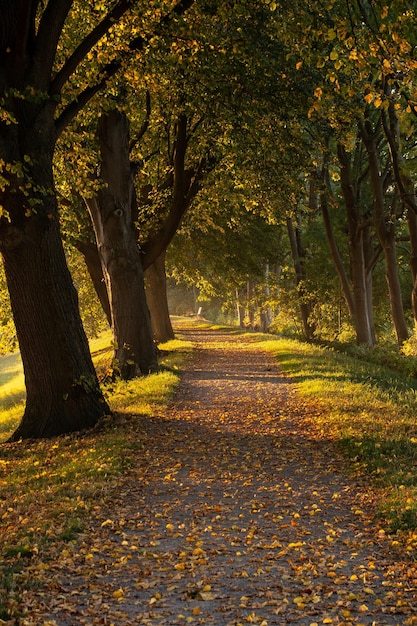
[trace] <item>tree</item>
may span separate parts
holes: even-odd
[[[145,296],[141,254],[138,244],[134,220],[136,213],[136,198],[129,154],[130,137],[127,116],[115,109],[101,116],[99,123],[99,136],[101,156],[100,174],[103,185],[96,195],[86,200],[95,231],[98,249],[108,294],[111,314],[111,323],[115,345],[115,358],[114,369],[125,381],[135,376],[147,374],[157,368],[156,350],[152,337],[150,318]]]
[[[94,14],[89,7],[70,0],[56,0],[43,5],[36,0],[11,4],[3,0],[0,4],[0,90],[2,102],[0,130],[1,190],[2,214],[0,228],[0,244],[25,374],[27,395],[26,406],[22,421],[12,438],[49,436],[91,426],[109,410],[98,384],[78,310],[77,298],[66,263],[60,233],[52,169],[53,154],[57,137],[74,117],[122,66],[123,55],[144,49],[145,37],[136,35],[123,40],[123,45],[116,45],[117,24],[126,16],[132,17],[136,2],[118,0],[107,13]],[[79,25],[77,11],[87,11],[81,38],[70,49],[60,46],[60,41],[71,42],[71,26]],[[182,13],[192,4],[192,0],[185,0],[175,5],[152,28],[159,28],[174,16]],[[122,37],[130,32],[129,22],[125,22]],[[113,34],[107,42],[106,35],[111,29]],[[103,43],[103,49],[94,48]]]

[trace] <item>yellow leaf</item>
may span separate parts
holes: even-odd
[[[108,519],[104,521],[101,525],[101,527],[112,526],[113,526],[114,522],[110,519]]]
[[[304,62],[301,61],[297,62],[296,66],[296,70],[298,70],[302,67],[303,63]]]
[[[212,600],[216,597],[214,593],[203,591],[198,594],[198,596],[199,598],[204,601],[208,601]]]
[[[124,592],[122,588],[118,588],[120,589],[114,591],[113,593],[113,597],[118,598],[122,598],[124,596]]]

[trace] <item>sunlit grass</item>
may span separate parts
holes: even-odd
[[[25,395],[25,388],[22,363],[19,353],[15,353],[0,357],[0,441],[7,439],[12,433],[18,424],[22,414],[24,406]]]
[[[328,439],[338,443],[351,462],[351,469],[359,476],[367,476],[380,491],[380,511],[389,521],[393,530],[417,528],[417,381],[397,374],[388,368],[358,360],[347,355],[316,346],[291,340],[273,339],[259,344],[275,355],[284,373],[295,383],[301,398],[315,408],[311,413],[311,431],[315,436]]]

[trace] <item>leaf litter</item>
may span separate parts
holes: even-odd
[[[192,330],[187,333],[196,346],[169,411],[152,417],[136,416],[142,422],[144,441],[133,466],[109,496],[97,502],[83,533],[41,562],[34,556],[24,573],[41,584],[24,592],[22,626],[125,625],[162,625],[207,624],[219,626],[261,625],[417,625],[415,564],[393,549],[391,539],[375,522],[375,493],[362,481],[347,476],[345,463],[332,441],[313,431],[311,413],[318,409],[302,403],[290,381],[284,378],[271,357],[261,351],[249,334],[243,338],[219,331]]]

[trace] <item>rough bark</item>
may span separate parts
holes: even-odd
[[[99,387],[79,313],[76,293],[67,267],[59,230],[57,204],[53,190],[52,169],[52,155],[54,143],[53,118],[42,111],[36,115],[30,129],[21,121],[19,125],[0,129],[0,152],[5,161],[23,160],[23,154],[30,157],[26,178],[43,190],[36,199],[35,211],[21,190],[23,180],[19,177],[10,177],[8,184],[1,194],[1,203],[8,210],[9,220],[2,219],[0,230],[0,244],[26,382],[26,406],[21,422],[12,439],[46,437],[90,427],[102,416],[110,412]],[[42,133],[37,125],[42,125]]]
[[[115,109],[101,116],[99,124],[99,135],[101,158],[101,176],[103,187],[95,197],[86,200],[93,224],[110,303],[112,326],[115,345],[115,367],[118,374],[124,379],[129,379],[135,376],[147,374],[157,368],[156,348],[152,336],[149,312],[145,295],[141,253],[137,243],[135,227],[132,218],[132,207],[134,207],[134,188],[129,158],[129,127],[127,117]]]
[[[158,258],[145,272],[145,286],[146,296],[151,318],[152,333],[155,340],[159,343],[163,343],[172,339],[175,337],[170,318],[168,305],[165,264],[165,251]]]

